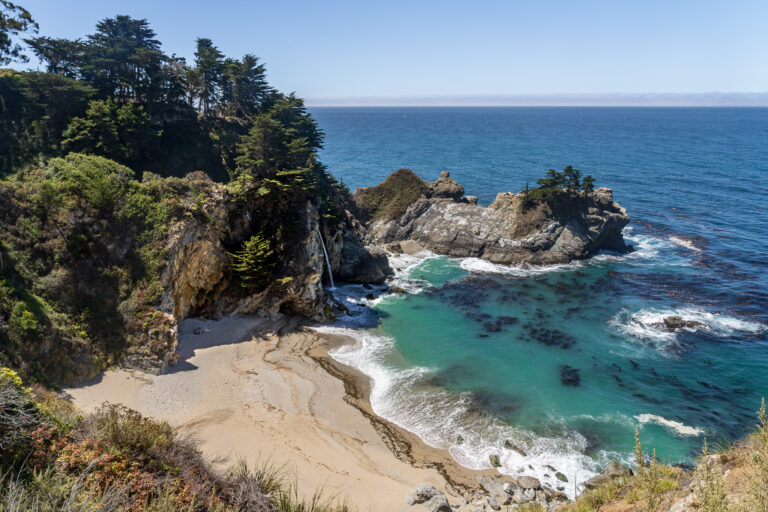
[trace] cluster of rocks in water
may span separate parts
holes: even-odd
[[[412,241],[433,252],[459,258],[474,257],[502,264],[543,264],[564,263],[588,257],[602,249],[626,253],[629,249],[622,236],[622,230],[630,220],[628,214],[613,198],[611,189],[602,188],[590,193],[563,190],[552,199],[529,208],[523,207],[521,195],[509,192],[499,193],[493,203],[486,207],[477,204],[477,198],[464,195],[464,189],[444,171],[436,182],[425,182],[410,170],[401,169],[376,186],[356,190],[353,199],[358,217],[364,219],[366,244],[382,246],[397,241]]]
[[[422,505],[429,512],[451,512],[455,510],[469,512],[510,511],[518,510],[525,504],[537,504],[545,511],[554,512],[563,511],[570,501],[565,494],[542,484],[536,477],[524,476],[515,478],[498,474],[493,476],[481,475],[477,477],[479,490],[455,498],[453,504],[449,501],[449,497],[431,484],[422,484],[409,494],[405,501],[410,506]],[[633,475],[632,470],[616,462],[611,462],[597,475],[580,485],[584,489],[593,489],[615,479]],[[562,473],[556,472],[557,478],[565,483],[569,480]]]

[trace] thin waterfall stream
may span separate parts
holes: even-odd
[[[319,229],[319,225],[317,229],[320,237],[321,243],[323,250],[328,271],[329,278],[330,282],[329,290],[334,290],[335,286],[332,271],[328,254],[320,228]]]

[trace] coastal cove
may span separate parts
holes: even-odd
[[[479,489],[476,476],[493,475],[496,471],[474,472],[456,463],[447,452],[426,446],[414,435],[376,416],[368,403],[369,381],[364,375],[329,358],[327,350],[355,342],[342,336],[319,334],[301,326],[304,321],[300,317],[271,320],[250,316],[238,316],[220,320],[186,320],[180,330],[180,362],[165,374],[155,376],[134,370],[113,369],[93,380],[64,390],[84,413],[98,409],[104,401],[123,404],[147,416],[170,422],[182,433],[198,440],[205,455],[223,469],[241,459],[255,466],[270,464],[278,467],[288,480],[302,481],[301,497],[309,500],[318,489],[325,500],[344,502],[358,510],[401,510],[405,496],[415,487],[427,481],[453,498]]]
[[[661,461],[691,464],[705,440],[736,439],[751,429],[761,397],[768,393],[766,331],[766,244],[751,233],[768,231],[768,219],[762,203],[768,181],[760,143],[768,134],[767,109],[497,108],[392,108],[313,108],[328,136],[322,157],[331,170],[352,187],[373,185],[395,168],[408,165],[429,180],[446,170],[485,205],[501,190],[515,190],[540,174],[540,169],[573,163],[611,189],[633,219],[624,236],[636,251],[625,256],[606,252],[572,265],[533,268],[494,265],[478,259],[454,259],[427,254],[403,258],[396,284],[410,293],[366,300],[363,288],[344,288],[349,302],[365,304],[374,311],[367,320],[351,320],[330,330],[358,337],[358,345],[333,352],[334,357],[372,376],[374,411],[421,436],[428,444],[449,450],[459,462],[473,468],[490,468],[490,455],[500,455],[503,474],[532,474],[573,496],[573,481],[581,482],[610,460],[631,461],[634,426],[639,424],[644,445],[656,449]],[[670,315],[702,324],[670,332],[661,327]],[[555,480],[552,467],[568,476],[568,485]]]

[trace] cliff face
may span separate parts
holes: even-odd
[[[333,298],[324,290],[329,281],[323,246],[324,241],[335,279],[342,281],[357,282],[381,282],[392,273],[385,254],[379,248],[366,248],[360,239],[359,223],[347,211],[345,222],[322,224],[317,201],[308,201],[294,209],[298,220],[290,238],[280,249],[280,274],[291,277],[288,282],[273,282],[263,289],[255,290],[242,287],[232,272],[233,257],[229,251],[251,235],[265,209],[258,201],[244,204],[232,197],[225,186],[213,185],[199,215],[189,217],[171,226],[165,245],[167,262],[161,275],[162,297],[157,307],[158,317],[167,320],[159,330],[166,342],[159,352],[155,351],[143,357],[132,353],[126,360],[126,364],[156,373],[175,363],[177,346],[176,335],[178,323],[188,316],[206,316],[219,317],[237,314],[254,314],[273,317],[280,313],[298,315],[317,321],[333,319]]]
[[[463,188],[444,171],[436,182],[424,183],[419,189],[424,191],[406,206],[404,213],[391,216],[373,214],[366,231],[369,241],[381,244],[411,240],[436,253],[457,257],[476,257],[502,264],[516,264],[520,263],[543,264],[563,263],[587,257],[602,249],[623,252],[627,250],[621,231],[629,221],[626,211],[613,200],[611,189],[601,188],[592,193],[562,191],[545,202],[536,203],[527,209],[523,207],[521,194],[500,193],[492,204],[486,207],[476,205],[476,198],[463,196]],[[375,212],[382,211],[380,204],[387,204],[387,197],[382,198],[376,187],[356,191],[354,197],[357,208],[363,212],[371,211],[370,196],[380,197]],[[409,180],[421,180],[414,175]],[[377,187],[386,190],[385,183]]]
[[[0,363],[18,368],[30,377],[59,384],[90,378],[109,365],[118,364],[157,373],[177,361],[177,325],[188,316],[218,317],[245,312],[271,317],[279,313],[295,314],[316,320],[332,318],[333,300],[323,287],[329,282],[321,238],[325,239],[332,267],[340,280],[382,282],[390,270],[382,251],[365,247],[360,239],[361,225],[346,211],[328,206],[331,199],[322,194],[263,194],[257,183],[238,188],[213,182],[200,172],[181,179],[148,175],[139,183],[130,170],[99,157],[76,156],[57,163],[63,169],[58,173],[43,169],[0,183]],[[245,242],[259,233],[269,240],[271,256],[264,264],[268,278],[257,285],[249,285],[234,267],[233,253],[242,252]]]

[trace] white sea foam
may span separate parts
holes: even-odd
[[[681,436],[698,436],[704,434],[705,430],[698,427],[688,426],[678,421],[670,420],[658,415],[650,414],[641,414],[634,417],[642,424],[651,423],[659,425],[671,429]]]
[[[504,474],[534,476],[554,488],[563,486],[547,466],[553,467],[567,476],[570,482],[563,491],[574,497],[573,482],[580,483],[591,477],[608,459],[608,454],[596,461],[584,454],[588,441],[575,430],[562,437],[543,437],[526,430],[510,426],[473,408],[470,396],[453,394],[425,382],[432,370],[422,367],[408,368],[406,362],[398,362],[393,339],[378,332],[352,329],[336,326],[317,326],[318,331],[349,336],[356,340],[354,344],[338,347],[330,352],[331,358],[360,370],[372,379],[371,404],[376,414],[416,434],[428,445],[447,450],[458,463],[473,469],[490,469],[490,455],[498,455],[503,466],[497,469]],[[503,447],[507,440],[524,450],[527,456]]]
[[[661,329],[665,318],[671,316],[678,316],[684,320],[700,322],[701,326],[686,328],[684,330],[692,331],[698,329],[703,329],[720,336],[728,336],[740,333],[757,333],[764,332],[768,327],[760,323],[746,320],[741,318],[710,312],[700,308],[690,307],[689,308],[667,309],[651,308],[642,310],[632,313],[626,310],[619,312],[608,324],[618,331],[635,338],[656,341],[671,341],[676,339],[676,333]]]
[[[686,248],[695,251],[701,251],[702,249],[698,247],[691,241],[678,236],[669,236],[669,240],[675,244]]]
[[[499,274],[526,277],[532,275],[553,272],[575,270],[582,267],[583,263],[579,261],[565,264],[541,265],[542,266],[524,264],[516,265],[507,265],[497,264],[477,258],[466,258],[461,260],[460,267],[469,272],[491,274]]]
[[[624,237],[627,242],[632,245],[634,250],[631,253],[621,254],[609,251],[602,251],[591,258],[592,261],[599,262],[603,261],[610,262],[621,262],[631,264],[643,264],[651,260],[657,259],[662,251],[674,249],[675,245],[674,241],[649,235],[635,234],[630,226],[624,229]],[[666,265],[688,266],[690,263],[688,259],[670,252],[670,254],[666,254],[662,262]]]

